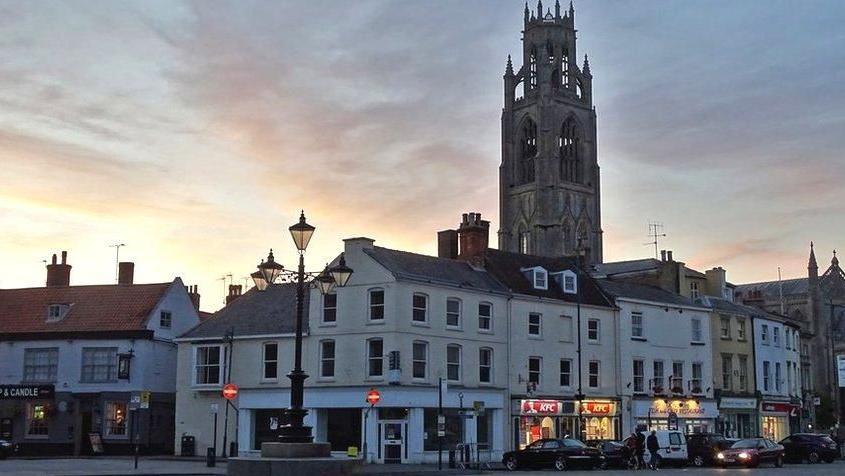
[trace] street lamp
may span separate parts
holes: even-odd
[[[304,296],[307,278],[311,279],[322,294],[329,294],[337,287],[342,287],[346,285],[353,271],[347,266],[343,254],[336,266],[326,268],[319,273],[306,273],[304,263],[304,253],[315,230],[313,226],[308,224],[302,211],[298,223],[288,227],[299,255],[298,271],[289,271],[274,260],[272,248],[267,258],[258,265],[258,270],[251,275],[258,291],[264,291],[281,278],[286,282],[296,282],[296,322],[294,367],[287,376],[291,382],[290,406],[286,411],[289,423],[281,427],[280,440],[285,443],[311,443],[313,439],[310,427],[304,425],[304,419],[308,412],[303,408],[304,392],[304,381],[309,377],[302,369],[302,335],[304,304]]]

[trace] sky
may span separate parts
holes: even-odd
[[[1,1],[0,7],[0,288],[42,286],[49,255],[68,249],[72,284],[113,283],[116,243],[125,243],[119,258],[136,262],[136,282],[165,282],[179,275],[186,284],[198,284],[204,310],[216,310],[223,302],[225,275],[240,285],[272,246],[279,262],[295,267],[295,251],[287,230],[303,208],[317,230],[305,259],[315,271],[342,250],[342,238],[367,235],[383,246],[435,255],[437,230],[456,227],[463,212],[478,211],[497,229],[502,77],[507,55],[521,52],[522,3],[508,0],[418,1],[54,1]],[[845,53],[845,4],[839,1],[765,1],[581,0],[575,4],[580,52],[589,54],[597,112],[605,261],[649,257],[648,221],[665,224],[661,246],[697,270],[722,265],[733,283],[776,279],[779,266],[785,278],[805,276],[809,241],[813,240],[823,270],[836,247],[845,248]]]

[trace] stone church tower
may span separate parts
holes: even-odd
[[[523,54],[522,65],[516,73],[509,56],[504,77],[504,106],[502,116],[502,162],[500,166],[500,214],[499,249],[551,257],[577,254],[579,249],[584,250],[586,264],[602,262],[602,232],[601,228],[599,168],[597,163],[596,116],[592,101],[592,77],[586,55],[581,69],[577,64],[575,13],[571,2],[568,12],[561,12],[560,4],[556,2],[553,9],[544,10],[541,0],[534,12],[526,6],[524,13]]]

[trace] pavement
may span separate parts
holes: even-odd
[[[140,459],[138,469],[134,470],[132,457],[99,457],[95,458],[16,459],[0,460],[0,476],[137,476],[141,475],[158,476],[210,476],[226,474],[226,461],[218,461],[217,466],[213,468],[206,467],[205,462],[198,459],[185,459],[146,457]],[[840,476],[845,475],[845,461],[840,460],[830,464],[788,464],[781,468],[774,468],[770,465],[754,469],[732,468],[664,468],[656,473],[665,476],[698,476],[743,474],[765,476],[772,474],[787,476],[791,475],[798,476]],[[483,474],[504,476],[506,472],[502,470],[473,471],[447,470],[438,473],[436,465],[366,465],[362,474],[377,476],[399,474],[405,476],[421,476],[435,474]],[[630,475],[636,472],[627,470],[583,471],[574,470],[566,473],[577,475]],[[558,474],[554,471],[516,471],[514,475],[525,476],[537,476]],[[647,470],[635,473],[645,476],[651,473]]]

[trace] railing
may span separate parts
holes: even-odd
[[[456,466],[460,469],[492,469],[491,463],[492,456],[492,452],[488,444],[468,443],[459,443],[455,445],[456,454]]]

